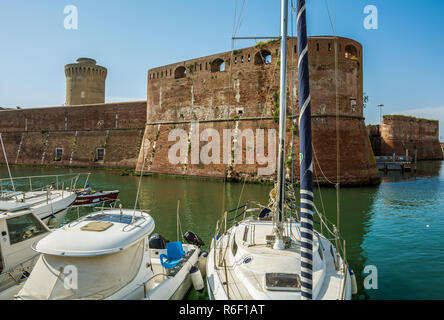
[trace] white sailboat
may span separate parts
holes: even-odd
[[[53,190],[49,188],[47,190],[41,191],[8,192],[0,195],[0,212],[14,212],[24,210],[31,210],[35,215],[46,223],[50,221],[52,217],[62,212],[70,206],[75,200],[77,196],[75,192],[64,190]]]
[[[200,275],[200,285],[199,289],[203,288],[203,280],[197,269],[201,260],[199,246],[192,244],[184,244],[177,242],[163,243],[162,238],[157,235],[150,236],[155,227],[154,219],[146,212],[139,210],[135,212],[131,209],[112,209],[102,212],[92,213],[58,229],[38,242],[33,248],[41,254],[31,274],[23,287],[15,298],[19,300],[59,300],[70,299],[131,300],[182,299],[187,293],[193,283],[198,284],[195,279]]]
[[[57,189],[58,186],[47,186],[33,189],[33,185],[32,181],[48,178],[55,178],[58,182],[58,178],[65,175],[42,176],[12,177],[1,133],[0,134],[0,140],[2,147],[4,157],[6,162],[9,178],[4,179],[0,179],[0,213],[5,212],[15,212],[23,210],[30,210],[39,218],[43,220],[47,223],[58,214],[64,212],[75,200],[77,196],[72,187],[70,190],[64,190],[64,187]],[[28,187],[30,189],[26,191],[16,190],[15,181]],[[4,182],[9,183],[11,190],[4,190]],[[79,174],[70,179],[72,185],[73,181],[77,181]]]
[[[287,190],[285,179],[285,136],[287,77],[287,30],[288,0],[281,0],[281,40],[279,146],[278,171],[275,206],[271,209],[259,206],[254,207],[251,203],[244,205],[244,219],[227,229],[227,214],[225,218],[223,234],[218,237],[219,223],[216,227],[216,231],[208,257],[207,266],[207,283],[210,299],[257,300],[317,299],[322,300],[352,299],[352,272],[347,265],[344,252],[340,256],[337,233],[333,233],[336,240],[336,246],[320,233],[313,229],[313,209],[311,121],[305,6],[305,0],[298,0],[297,10],[299,63],[298,67],[300,112],[299,121],[301,172],[300,177],[301,219],[286,218],[284,209]],[[245,218],[246,214],[259,211],[259,215]]]

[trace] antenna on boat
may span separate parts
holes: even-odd
[[[2,133],[0,133],[0,139],[3,151],[4,156],[8,171],[12,186],[14,192],[16,191],[13,180],[10,169],[6,154],[5,149],[2,138]]]
[[[275,215],[277,214],[276,227],[276,236],[273,248],[279,250],[284,250],[283,235],[283,216],[285,196],[285,145],[286,123],[287,75],[287,41],[288,7],[288,0],[281,0],[281,44],[280,83],[280,96],[279,119],[279,152],[278,159],[277,182],[277,211]]]
[[[306,19],[306,7],[305,0],[297,0],[297,27],[298,69],[299,91],[299,112],[300,166],[300,183],[301,221],[300,225],[301,235],[301,298],[304,300],[312,300],[312,285],[313,263],[312,259],[313,247],[313,177],[312,156],[311,113],[308,60],[308,49]]]

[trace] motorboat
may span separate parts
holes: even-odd
[[[89,193],[90,192],[84,191],[77,192],[77,196],[75,201],[74,201],[73,205],[92,205],[104,203],[112,203],[116,201],[120,191],[118,190],[114,190],[110,191],[97,191]]]
[[[0,210],[0,230],[1,234],[0,249],[0,300],[8,300],[13,298],[23,286],[38,258],[39,254],[30,248],[33,243],[41,239],[50,233],[50,229],[33,211],[25,209],[12,212]]]
[[[56,300],[73,299],[128,300],[183,299],[193,283],[198,290],[203,289],[203,281],[200,271],[206,268],[201,264],[206,259],[200,252],[198,238],[187,237],[192,243],[184,243],[180,241],[168,242],[157,234],[151,235],[155,227],[155,221],[146,211],[120,208],[104,210],[86,215],[56,230],[36,243],[33,247],[36,252],[41,254],[27,281],[15,298],[21,300]]]

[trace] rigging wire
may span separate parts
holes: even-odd
[[[237,4],[237,0],[235,0],[235,4],[234,17],[232,38],[231,47],[231,58],[234,55],[235,39],[234,39],[237,33],[238,32],[243,21],[243,15],[245,8],[247,4],[247,0],[243,0],[238,16],[237,11],[238,6]],[[274,76],[279,65],[275,64],[272,70],[271,84],[269,85],[267,89],[265,105],[267,105],[272,88],[274,88],[275,84],[275,78]],[[263,121],[268,108],[264,107],[259,120],[259,126],[260,128]],[[240,197],[239,198],[238,204],[240,204],[242,196],[248,175],[244,175],[243,184]],[[232,64],[230,58],[229,66],[229,70],[230,76],[229,74],[230,88],[232,85]],[[263,61],[266,62],[261,50],[259,52]],[[229,101],[231,101],[231,90],[229,96]],[[257,38],[256,40],[256,46],[258,45]],[[224,179],[224,185],[226,180]]]
[[[336,176],[337,174],[335,187],[336,189],[336,220],[338,236],[340,235],[340,151],[339,147],[340,143],[340,133],[339,114],[338,75],[338,50],[337,39],[338,41],[337,32],[337,22],[335,0],[332,0],[333,14],[333,22],[329,9],[327,0],[324,0],[327,10],[330,21],[331,26],[334,34],[335,68],[335,87],[336,109]],[[345,248],[342,248],[342,243],[338,249],[345,253]]]
[[[143,153],[143,158],[142,167],[140,172],[140,176],[139,179],[137,192],[135,201],[134,208],[133,217],[134,217],[137,207],[139,196],[141,185],[141,184],[145,162],[146,157],[145,150],[147,147],[146,145],[142,145]]]
[[[328,15],[330,24],[333,32],[336,36],[336,12],[334,12],[335,16],[334,17],[334,23],[333,23],[329,8],[327,0],[324,0],[324,4],[325,3]],[[334,0],[332,0],[333,4],[334,7]]]

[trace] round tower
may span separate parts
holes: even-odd
[[[66,106],[75,105],[88,104],[105,103],[105,82],[107,74],[107,68],[97,65],[95,59],[85,58],[78,58],[77,63],[65,65],[66,87]]]

